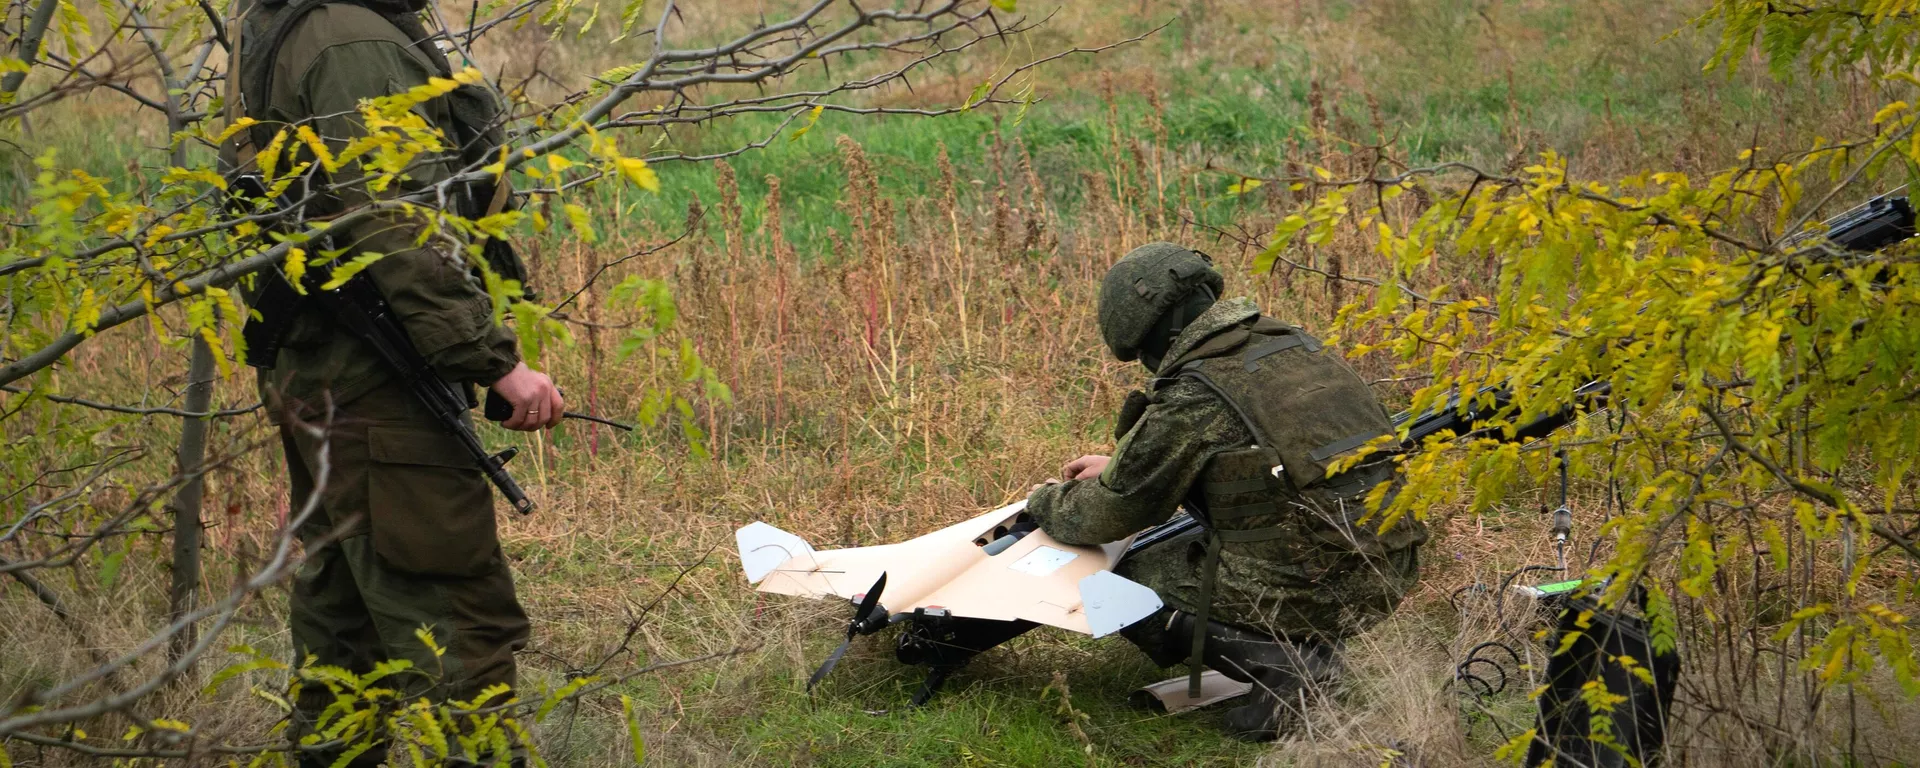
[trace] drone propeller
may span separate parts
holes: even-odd
[[[871,588],[861,597],[853,617],[848,623],[846,638],[827,658],[808,680],[807,687],[808,692],[829,674],[844,655],[857,635],[872,634],[889,625],[890,619],[884,608],[880,606],[880,598],[886,585],[887,577],[884,571]]]

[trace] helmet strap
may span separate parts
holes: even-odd
[[[1158,373],[1164,357],[1174,342],[1191,322],[1206,312],[1218,300],[1210,287],[1203,283],[1190,292],[1181,303],[1171,308],[1159,318],[1139,347],[1139,359],[1151,372]]]

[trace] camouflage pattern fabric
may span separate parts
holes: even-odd
[[[1132,361],[1138,357],[1143,344],[1158,321],[1197,286],[1207,286],[1216,297],[1224,290],[1224,281],[1206,258],[1187,248],[1172,243],[1156,242],[1133,249],[1111,268],[1103,279],[1098,305],[1098,324],[1104,340],[1112,353],[1121,361]]]
[[[1044,486],[1030,496],[1027,510],[1046,532],[1065,543],[1091,545],[1115,541],[1168,520],[1203,480],[1213,458],[1253,446],[1254,436],[1243,421],[1219,395],[1197,379],[1181,376],[1153,380],[1146,391],[1148,405],[1121,440],[1104,473],[1096,478]],[[1402,534],[1376,556],[1315,563],[1273,557],[1270,547],[1228,544],[1223,549],[1209,618],[1285,637],[1336,640],[1363,630],[1390,614],[1417,578],[1417,544],[1425,540],[1425,530],[1412,520],[1395,527]],[[1198,530],[1131,555],[1115,571],[1156,590],[1172,607],[1198,613],[1205,532]],[[1269,324],[1248,299],[1221,300],[1186,328],[1170,349],[1169,366],[1234,354],[1246,341],[1233,342],[1229,332]]]

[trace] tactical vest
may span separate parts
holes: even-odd
[[[243,115],[262,121],[234,135],[220,149],[221,170],[233,191],[264,192],[260,182],[247,182],[249,175],[258,178],[254,158],[258,149],[267,146],[285,125],[275,124],[268,115],[276,60],[285,41],[308,13],[329,4],[354,4],[378,13],[408,37],[442,77],[451,77],[451,65],[415,14],[394,13],[373,3],[350,0],[258,0],[231,26],[239,53],[238,66],[230,67],[227,92],[229,121]],[[463,85],[447,95],[452,125],[440,126],[459,150],[456,160],[463,167],[496,160],[504,143],[503,110],[495,95],[483,86]],[[454,212],[471,220],[496,214],[512,206],[512,192],[504,176],[496,181],[467,184],[453,194]],[[276,315],[248,324],[248,349],[264,351],[254,362],[270,368],[279,337],[291,323],[298,307],[263,306],[257,301],[249,302]],[[533,298],[526,266],[508,241],[490,238],[482,242],[481,254],[494,273],[525,285],[527,298]],[[338,206],[322,199],[300,212],[303,219],[322,219],[339,213]],[[303,200],[306,187],[298,184],[287,198]],[[292,297],[292,291],[276,292]]]
[[[1338,354],[1301,330],[1266,318],[1223,332],[1162,374],[1167,379],[1187,378],[1204,384],[1234,411],[1254,438],[1253,446],[1214,455],[1187,500],[1189,510],[1209,532],[1193,646],[1193,686],[1198,683],[1204,634],[1223,548],[1242,556],[1299,566],[1311,578],[1365,566],[1365,561],[1420,544],[1427,538],[1424,526],[1406,519],[1382,535],[1366,516],[1365,496],[1379,483],[1394,481],[1395,468],[1387,456],[1376,456],[1335,476],[1326,474],[1329,463],[1394,430],[1390,416],[1369,387]]]

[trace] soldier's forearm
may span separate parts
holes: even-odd
[[[1121,495],[1104,486],[1098,478],[1066,482],[1040,489],[1029,501],[1028,511],[1049,535],[1066,544],[1094,546],[1120,540],[1166,520],[1177,506],[1170,506],[1163,510],[1152,500]]]

